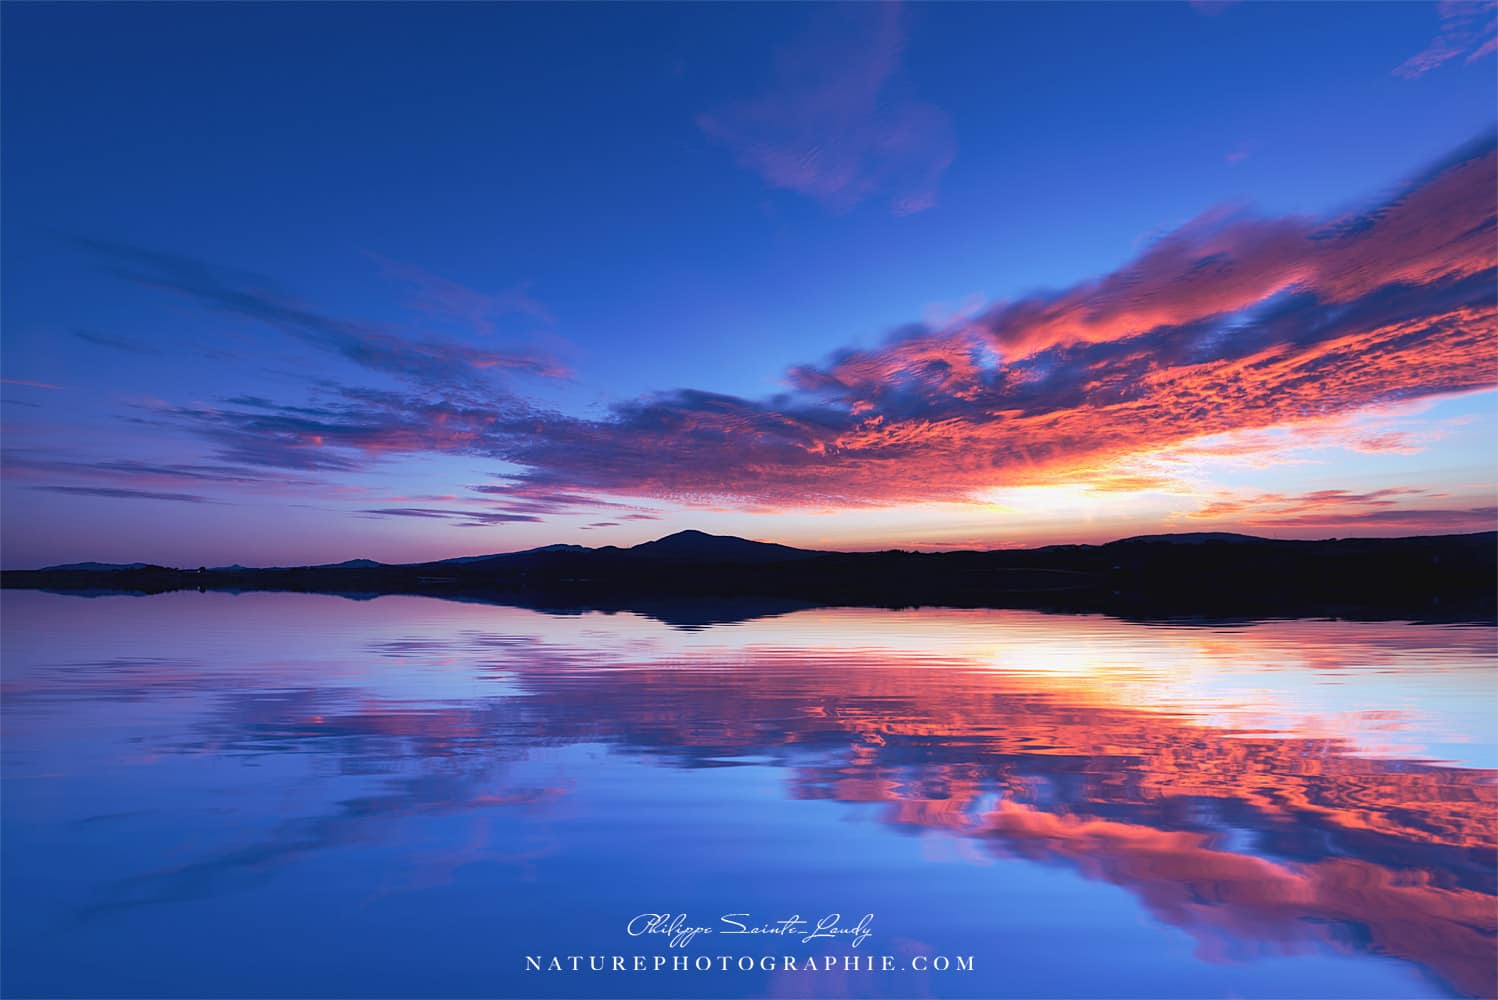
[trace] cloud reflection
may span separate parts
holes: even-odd
[[[389,628],[337,656],[372,657],[396,669],[361,667],[319,687],[293,661],[264,675],[208,669],[185,661],[103,661],[33,672],[20,704],[33,714],[88,698],[144,703],[191,694],[203,708],[172,736],[152,739],[150,753],[267,761],[307,760],[363,786],[310,815],[277,823],[260,840],[119,881],[103,890],[88,914],[233,892],[313,854],[398,838],[393,822],[419,815],[544,816],[563,800],[587,814],[572,785],[538,781],[528,757],[554,747],[604,745],[615,755],[670,768],[774,767],[791,802],[834,801],[870,809],[888,827],[954,838],[982,856],[1057,864],[1131,892],[1155,920],[1189,932],[1206,962],[1329,951],[1384,955],[1412,963],[1448,989],[1479,996],[1491,985],[1497,791],[1490,771],[1440,763],[1412,749],[1406,731],[1451,738],[1369,683],[1380,674],[1418,669],[1429,692],[1478,675],[1491,656],[1491,630],[1290,621],[1229,629],[1174,630],[1009,612],[809,612],[725,630],[672,633],[628,615],[559,619],[489,608],[460,608],[465,627]],[[496,848],[482,826],[452,857],[428,859],[414,879],[446,881],[477,859],[526,865],[548,850],[542,822],[524,849]],[[1342,673],[1360,693],[1333,713],[1297,686],[1308,676],[1333,681]],[[381,675],[421,681],[404,694],[379,684]],[[459,678],[466,694],[442,695]]]

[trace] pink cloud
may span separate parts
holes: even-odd
[[[1413,80],[1454,59],[1465,57],[1464,62],[1469,63],[1498,50],[1498,0],[1443,0],[1437,6],[1440,27],[1436,36],[1425,49],[1408,59],[1393,71],[1396,75]]]
[[[52,390],[58,390],[64,388],[58,385],[36,381],[8,378],[0,378],[0,383]]]
[[[1308,292],[1328,302],[1348,302],[1389,284],[1426,284],[1473,275],[1493,266],[1491,194],[1498,180],[1489,140],[1467,149],[1371,210],[1324,221],[1300,217],[1265,218],[1242,214],[1207,213],[1158,240],[1133,261],[1112,273],[1052,295],[1034,295],[993,311],[984,321],[1000,348],[1007,356],[1019,356],[1059,345],[1122,340],[1162,326],[1178,326],[1236,312],[1285,292]]]

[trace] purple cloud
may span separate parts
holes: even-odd
[[[549,307],[530,293],[531,282],[522,282],[493,293],[479,291],[409,264],[405,264],[379,255],[371,255],[379,262],[386,274],[407,284],[413,291],[411,306],[433,315],[459,321],[480,334],[493,335],[499,318],[512,315],[522,316],[548,327],[555,325],[556,319]]]
[[[123,352],[144,355],[159,355],[161,352],[152,346],[130,338],[84,330],[76,330],[74,336],[85,342]]]
[[[62,485],[31,486],[35,490],[62,494],[115,499],[140,499],[170,501],[202,504],[219,502],[199,495],[118,488],[71,486]]]
[[[834,211],[845,211],[876,194],[889,196],[892,212],[902,216],[935,206],[939,179],[955,157],[955,143],[948,117],[940,108],[910,97],[900,78],[901,55],[906,41],[903,12],[897,3],[875,5],[836,5],[821,12],[815,29],[776,53],[772,83],[757,96],[697,117],[698,126],[708,136],[732,150],[740,165],[757,173],[773,187],[795,191],[815,199]]]
[[[1394,70],[1395,75],[1414,80],[1454,59],[1465,57],[1464,61],[1469,63],[1498,50],[1498,0],[1442,0],[1437,6],[1440,27],[1438,33],[1425,49],[1408,59]]]
[[[361,511],[364,515],[378,517],[400,517],[450,520],[459,526],[474,527],[489,527],[507,523],[540,522],[541,518],[534,515],[509,513],[501,511],[484,511],[438,508],[374,508]]]
[[[171,290],[210,308],[261,322],[313,346],[341,355],[356,365],[423,386],[451,392],[488,392],[490,373],[501,371],[554,378],[567,377],[570,372],[554,358],[536,352],[490,350],[448,340],[415,339],[378,325],[326,316],[273,289],[265,278],[218,268],[190,258],[96,240],[80,240],[79,245],[102,260],[118,276],[143,285]]]

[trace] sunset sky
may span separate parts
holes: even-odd
[[[5,5],[0,250],[3,255],[3,566],[21,568],[81,560],[260,565],[439,558],[556,543],[631,544],[685,527],[831,549],[1010,547],[1204,529],[1311,538],[1477,531],[1498,525],[1498,229],[1494,3],[1175,4]]]

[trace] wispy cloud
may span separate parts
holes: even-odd
[[[1415,79],[1455,59],[1469,63],[1498,51],[1498,0],[1443,0],[1435,6],[1440,24],[1439,31],[1426,48],[1395,68],[1394,74],[1409,79]]]
[[[534,413],[528,405],[500,394],[487,405],[349,387],[330,388],[331,398],[305,407],[252,398],[230,400],[219,406],[181,406],[155,414],[214,442],[218,458],[224,462],[284,469],[343,471],[359,468],[382,455],[422,453],[483,453],[485,437],[493,434],[501,424],[513,428],[521,425]]]
[[[1416,488],[1398,487],[1362,493],[1338,489],[1317,491],[1293,496],[1273,493],[1250,496],[1228,496],[1210,502],[1188,516],[1207,519],[1248,514],[1259,517],[1292,514],[1296,515],[1329,510],[1345,511],[1350,508],[1391,508],[1408,499],[1425,495],[1428,491]]]
[[[79,240],[79,245],[100,259],[114,273],[130,281],[179,293],[209,308],[264,323],[303,342],[338,355],[363,368],[426,387],[451,392],[480,392],[490,387],[488,376],[501,371],[534,376],[567,377],[567,369],[553,357],[531,351],[498,351],[449,340],[413,338],[380,325],[332,317],[300,303],[272,287],[267,279],[219,268],[191,258],[97,240]]]
[[[284,495],[289,491],[322,492],[343,488],[328,481],[271,469],[195,462],[149,462],[132,459],[105,459],[61,458],[33,449],[9,448],[0,453],[0,471],[11,480],[67,478],[123,484],[123,488],[136,492],[159,491],[166,487],[190,486],[196,488],[225,489],[236,494],[250,492]]]
[[[35,490],[62,494],[113,499],[149,500],[182,502],[199,504],[220,502],[203,496],[191,494],[149,491],[120,488],[72,486],[64,485],[46,485],[30,487]]]
[[[84,330],[75,330],[73,336],[87,343],[123,352],[144,355],[159,355],[161,351],[150,345],[130,338]]]
[[[1191,519],[1228,522],[1235,526],[1260,529],[1307,529],[1340,530],[1365,527],[1396,528],[1413,532],[1490,531],[1498,520],[1498,506],[1451,507],[1430,505],[1446,498],[1419,488],[1397,487],[1361,493],[1337,489],[1290,495],[1275,493],[1221,497],[1186,515]]]
[[[834,210],[846,210],[875,195],[887,197],[895,214],[915,213],[936,205],[939,180],[955,157],[955,141],[948,117],[940,108],[912,97],[900,71],[906,36],[904,11],[896,3],[835,5],[818,11],[819,24],[776,54],[772,82],[756,96],[697,117],[702,132],[732,150],[740,165],[760,175],[771,187],[792,190],[815,199]]]
[[[400,262],[378,255],[372,255],[380,264],[385,273],[399,280],[412,289],[411,306],[433,315],[459,321],[480,334],[491,335],[496,334],[498,321],[507,316],[520,316],[548,327],[556,325],[555,315],[546,304],[531,294],[531,282],[521,282],[495,292],[483,292],[435,274],[417,266]]]
[[[542,518],[529,514],[519,514],[495,511],[452,509],[446,508],[376,508],[361,510],[362,514],[380,517],[398,517],[449,520],[461,526],[486,527],[510,523],[539,522]]]

